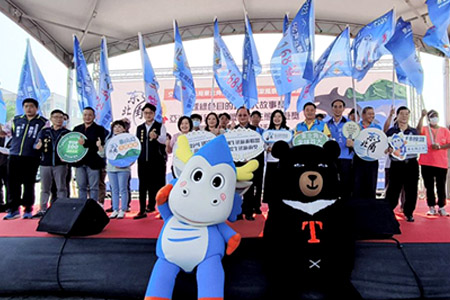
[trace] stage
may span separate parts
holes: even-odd
[[[75,237],[67,238],[36,231],[38,220],[20,220],[0,221],[0,251],[2,258],[0,262],[1,277],[0,284],[0,295],[39,294],[79,295],[112,299],[142,299],[155,259],[156,238],[163,223],[158,217],[157,213],[150,214],[148,218],[137,220],[131,219],[136,213],[137,201],[133,200],[132,211],[122,220],[113,219],[100,234],[87,237]],[[397,241],[387,239],[357,241],[355,266],[352,276],[352,282],[365,299],[450,299],[450,217],[426,216],[427,207],[424,201],[420,200],[414,216],[416,220],[413,224],[406,222],[401,213],[395,212],[402,234],[393,236]],[[226,277],[225,299],[264,299],[267,284],[264,272],[263,263],[266,258],[263,249],[262,235],[266,213],[264,212],[253,221],[241,220],[230,225],[244,237],[241,244],[234,254],[223,259]],[[174,299],[196,299],[195,274],[179,274],[174,294]]]

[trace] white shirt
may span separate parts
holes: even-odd
[[[166,129],[164,124],[162,124],[161,127],[160,134],[157,139],[158,142],[162,144],[165,144],[167,138]],[[150,133],[150,129],[153,125],[154,121],[149,125],[146,123],[144,123],[146,127],[146,133],[148,134]]]

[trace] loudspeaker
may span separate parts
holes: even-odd
[[[354,222],[354,229],[357,240],[389,239],[396,234],[401,234],[400,225],[395,217],[395,215],[390,207],[388,202],[384,199],[352,199],[347,204],[352,213]]]
[[[96,234],[100,233],[109,222],[109,219],[102,207],[93,199],[81,200],[83,199],[63,198],[54,202],[41,219],[37,228],[37,231],[41,231],[56,234],[70,236],[83,236]]]

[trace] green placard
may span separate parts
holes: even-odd
[[[310,144],[319,146],[323,146],[328,139],[327,135],[321,132],[317,131],[307,131],[303,132],[300,132],[302,133],[296,135],[293,140],[293,145],[296,146]]]
[[[80,145],[78,141],[80,137],[87,138],[83,134],[76,132],[70,132],[62,137],[59,141],[57,147],[57,153],[61,160],[65,162],[72,163],[78,162],[85,156],[88,151],[88,148],[86,148],[82,145]]]

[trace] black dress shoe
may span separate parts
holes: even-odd
[[[237,214],[236,220],[243,220],[243,214],[239,214],[238,216]]]
[[[105,212],[113,212],[113,208],[111,207],[107,209],[106,208]]]
[[[138,213],[137,215],[133,217],[133,219],[138,220],[138,219],[142,219],[147,217],[147,214],[145,213]]]
[[[408,222],[414,222],[415,221],[412,215],[405,215],[407,223]]]

